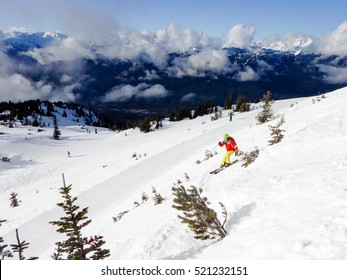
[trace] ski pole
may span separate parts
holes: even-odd
[[[215,150],[217,148],[218,144],[211,150],[211,152]]]

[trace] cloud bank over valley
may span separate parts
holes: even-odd
[[[17,46],[22,44],[22,49],[17,49],[13,56],[14,41],[24,30],[0,31],[0,101],[36,99],[36,98],[53,100],[74,101],[78,98],[80,89],[95,81],[96,77],[86,72],[86,62],[91,61],[96,64],[105,63],[126,63],[131,66],[114,76],[121,81],[107,89],[103,89],[102,97],[97,100],[104,102],[124,102],[133,98],[156,99],[166,98],[172,94],[171,89],[164,84],[163,78],[182,79],[186,77],[218,80],[222,75],[235,82],[253,82],[266,80],[269,73],[276,75],[276,62],[271,63],[260,57],[262,50],[270,48],[274,52],[289,52],[295,55],[310,53],[321,54],[314,63],[326,83],[335,84],[346,83],[347,65],[341,62],[347,55],[347,21],[339,25],[337,29],[319,38],[297,33],[289,33],[282,36],[274,35],[259,41],[254,40],[256,32],[255,27],[238,24],[230,28],[222,38],[209,37],[204,32],[186,28],[174,22],[156,32],[140,31],[115,25],[111,32],[104,31],[107,22],[88,25],[87,31],[78,32],[82,23],[76,25],[73,35],[57,35],[57,33],[42,33],[41,39],[35,34],[26,33],[26,39],[16,42]],[[247,62],[239,59],[245,53],[235,54],[236,50],[242,48],[253,51]],[[142,71],[135,82],[129,78],[131,73]],[[336,56],[335,60],[330,60],[328,64],[321,61],[330,56]],[[149,68],[143,68],[145,64],[153,65]],[[230,58],[232,54],[235,58],[233,62]],[[257,61],[252,61],[257,54]],[[54,72],[55,78],[49,77]]]

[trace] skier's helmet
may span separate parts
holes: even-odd
[[[226,140],[230,137],[229,136],[228,134],[224,134],[224,138],[223,136],[224,140]]]

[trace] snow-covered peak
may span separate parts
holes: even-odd
[[[271,36],[252,43],[248,47],[255,49],[259,48],[270,49],[277,51],[298,53],[305,52],[315,52],[317,51],[314,45],[314,38],[309,36],[296,33],[290,33],[283,36]],[[15,29],[1,34],[0,39],[2,41],[7,45],[11,45],[18,49],[24,49],[28,50],[34,48],[40,48],[44,47],[53,41],[58,40],[66,39],[68,36],[58,32],[38,32],[32,33],[22,29]],[[192,46],[185,51],[191,51],[195,52],[204,49],[200,46]],[[229,47],[233,49],[233,46]]]
[[[299,53],[306,52],[315,52],[317,51],[314,45],[314,38],[305,35],[294,33],[290,33],[282,37],[278,36],[274,36],[268,37],[260,41],[255,42],[254,46],[278,51],[287,52]]]
[[[11,46],[19,50],[29,50],[35,48],[42,48],[46,46],[56,40],[61,40],[67,38],[67,36],[63,34],[56,32],[37,32],[33,33],[26,31],[21,31],[13,30],[15,31],[7,32],[3,33],[3,39],[1,40],[3,44]]]

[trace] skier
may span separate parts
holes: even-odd
[[[237,145],[235,141],[232,137],[227,134],[224,134],[224,141],[220,142],[218,142],[218,145],[221,147],[225,146],[226,148],[226,152],[221,164],[221,167],[228,167],[230,164],[230,157],[233,153],[237,151],[238,149]]]

